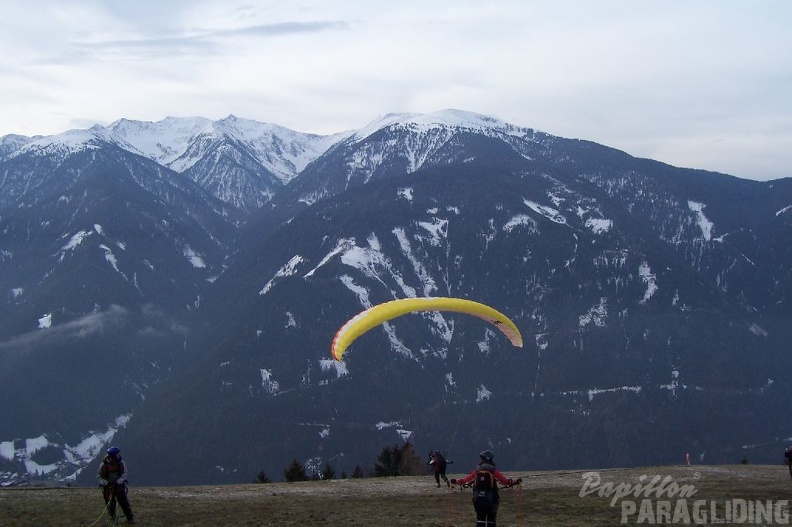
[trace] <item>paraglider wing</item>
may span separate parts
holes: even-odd
[[[465,299],[441,297],[425,297],[423,298],[409,298],[391,301],[376,305],[360,313],[345,323],[336,334],[331,347],[331,354],[336,361],[341,361],[346,348],[356,339],[369,330],[389,320],[408,313],[424,311],[449,311],[472,315],[482,319],[496,326],[502,333],[506,335],[514,346],[522,347],[523,343],[521,335],[515,324],[507,317],[493,308],[481,303]]]

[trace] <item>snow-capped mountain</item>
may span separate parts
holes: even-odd
[[[178,172],[183,172],[196,164],[207,151],[198,147],[202,143],[211,144],[225,140],[236,143],[285,184],[295,177],[305,166],[325,152],[329,146],[345,135],[320,136],[300,133],[277,125],[242,119],[231,115],[221,120],[213,121],[203,118],[178,118],[170,117],[155,123],[147,123],[122,119],[105,128],[97,127],[91,128],[98,134],[131,151],[136,152]]]
[[[705,461],[773,460],[789,429],[779,418],[792,394],[781,373],[791,364],[786,349],[792,280],[792,179],[761,183],[639,159],[591,142],[565,139],[468,112],[449,110],[426,115],[390,114],[360,129],[322,138],[231,116],[220,121],[169,118],[155,124],[128,120],[45,138],[0,137],[0,282],[8,297],[0,309],[0,396],[19,402],[0,423],[0,481],[40,478],[92,481],[91,459],[109,442],[122,443],[138,484],[248,482],[262,470],[274,477],[294,458],[347,471],[372,463],[383,446],[409,439],[420,449],[441,448],[461,457],[492,447],[502,462],[516,468],[573,468],[676,462],[686,449]],[[449,312],[404,316],[366,334],[351,346],[342,364],[331,360],[328,349],[334,333],[348,318],[375,303],[411,296],[457,296],[486,302],[513,318],[527,345],[517,351],[482,322]]]
[[[309,204],[328,196],[382,177],[398,176],[432,166],[460,163],[482,162],[480,158],[499,154],[498,147],[508,148],[507,155],[529,157],[529,152],[538,145],[537,134],[532,130],[513,126],[482,115],[453,110],[426,115],[416,114],[389,114],[336,143],[321,159],[306,168],[291,188],[287,199]],[[483,142],[488,145],[480,151],[470,149],[469,141]],[[339,170],[345,174],[344,178],[333,177]],[[488,148],[497,140],[495,154]]]
[[[232,116],[214,122],[204,118],[180,118],[170,117],[158,122],[145,122],[122,119],[105,128],[98,125],[86,130],[73,130],[57,135],[25,140],[20,136],[6,136],[3,148],[10,157],[29,155],[58,158],[104,143],[114,144],[126,151],[148,158],[167,168],[187,175],[218,198],[242,210],[249,211],[266,203],[279,188],[286,184],[330,146],[347,135],[343,133],[329,136],[299,133],[276,125],[242,119]]]

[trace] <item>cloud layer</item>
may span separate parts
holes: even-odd
[[[588,139],[676,165],[720,171],[747,178],[764,179],[792,176],[792,91],[788,89],[792,67],[787,55],[792,43],[788,27],[792,4],[783,0],[725,3],[715,0],[685,2],[609,0],[599,2],[508,0],[443,2],[350,0],[343,2],[202,0],[115,2],[94,0],[18,2],[0,0],[5,15],[0,22],[0,44],[15,51],[0,56],[0,134],[51,134],[124,118],[157,121],[169,115],[221,118],[229,114],[290,127],[298,131],[328,134],[360,127],[388,112],[429,112],[446,108],[462,108],[561,136]]]

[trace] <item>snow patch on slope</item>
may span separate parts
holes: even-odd
[[[697,223],[702,233],[702,238],[706,241],[710,241],[712,238],[712,232],[714,224],[706,218],[703,211],[706,206],[705,204],[693,201],[688,201],[688,208],[696,214],[697,219]]]
[[[86,465],[100,453],[103,448],[112,440],[118,430],[126,426],[132,416],[132,413],[119,416],[108,426],[107,430],[100,432],[90,432],[77,445],[61,444],[55,443],[45,434],[32,438],[0,441],[0,457],[8,461],[17,461],[23,463],[27,474],[42,474],[53,475],[57,479],[65,481],[73,481]],[[36,453],[48,448],[61,449],[64,458],[46,464],[42,464],[35,460]]]
[[[343,377],[349,374],[346,363],[337,361],[333,359],[320,359],[319,363],[320,365],[320,369],[324,372],[330,371],[334,371],[337,378]]]
[[[620,387],[603,389],[598,389],[596,388],[588,390],[588,398],[591,402],[595,396],[600,394],[621,392],[626,391],[635,393],[639,393],[643,390],[641,386],[624,386]]]
[[[263,295],[270,291],[273,286],[280,280],[293,275],[297,273],[297,266],[305,260],[301,255],[295,255],[275,273],[275,274],[265,285],[259,292],[259,295]]]
[[[51,327],[52,325],[52,313],[49,313],[42,316],[42,317],[38,319],[38,328],[41,329],[46,329]]]
[[[82,244],[84,240],[88,238],[93,232],[87,231],[82,230],[72,235],[69,241],[62,247],[60,252],[59,261],[63,261],[66,253],[73,250]]]
[[[590,218],[585,221],[585,226],[589,229],[596,234],[601,234],[608,231],[612,228],[613,224],[612,220],[606,219]]]
[[[183,254],[194,268],[206,268],[205,262],[199,253],[195,251],[188,245],[183,248]]]
[[[432,246],[441,246],[447,237],[449,220],[437,218],[433,218],[433,221],[418,222],[418,225],[424,229],[429,233],[429,241]]]
[[[488,389],[481,383],[477,391],[477,395],[476,402],[480,403],[492,397],[492,392]]]
[[[567,222],[566,217],[557,210],[551,207],[540,204],[530,200],[524,199],[525,205],[535,212],[558,224],[566,224]]]
[[[433,292],[437,291],[437,286],[434,280],[419,259],[414,256],[410,243],[405,231],[401,228],[397,228],[392,231],[397,238],[403,253],[412,264],[415,272],[423,286],[423,296],[432,296]]]
[[[261,386],[265,393],[269,395],[277,395],[280,391],[280,385],[274,378],[272,371],[267,369],[260,369],[261,382]]]
[[[538,232],[536,221],[528,215],[522,214],[518,214],[514,216],[504,224],[502,229],[507,232],[510,232],[518,228],[526,227],[529,233],[534,233]]]
[[[656,283],[656,275],[652,273],[648,263],[643,261],[639,268],[639,275],[643,282],[647,284],[647,288],[641,301],[639,302],[642,304],[646,303],[654,294],[659,289]]]
[[[599,304],[592,306],[586,314],[579,316],[579,327],[581,328],[592,325],[604,328],[608,314],[607,305],[607,297],[601,297]]]

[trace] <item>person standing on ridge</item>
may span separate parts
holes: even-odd
[[[444,480],[447,486],[450,486],[450,482],[446,475],[447,464],[453,463],[453,461],[449,461],[441,454],[439,450],[430,451],[429,460],[426,465],[432,465],[434,469],[434,475],[438,488],[441,487],[440,478]]]
[[[451,484],[464,486],[473,485],[473,504],[477,519],[476,527],[496,527],[496,520],[499,503],[498,483],[508,487],[522,483],[522,477],[516,480],[506,477],[495,467],[494,454],[488,450],[479,453],[479,463],[468,475],[461,479],[451,479]]]
[[[128,490],[127,485],[127,467],[121,456],[121,452],[118,447],[112,446],[107,450],[106,455],[103,459],[97,474],[99,483],[103,490],[103,496],[108,512],[113,520],[116,516],[116,502],[118,503],[127,519],[127,524],[136,524],[127,495]]]
[[[787,464],[790,475],[791,478],[792,476],[792,445],[791,445],[786,448],[786,449],[784,453],[784,460],[785,464]]]

